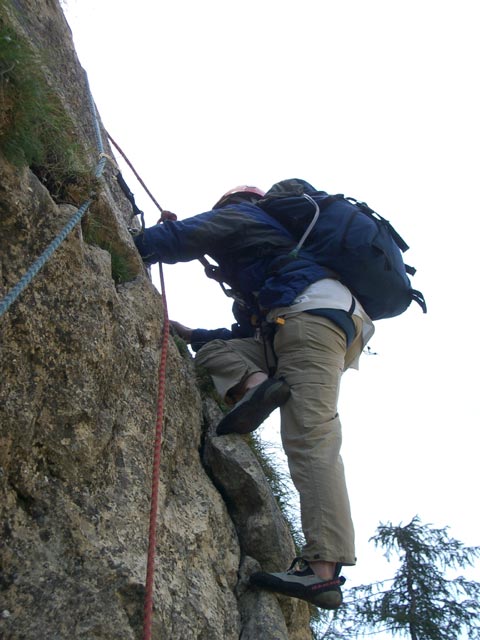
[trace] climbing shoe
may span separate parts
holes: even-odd
[[[337,609],[341,604],[343,599],[340,587],[344,584],[345,578],[338,575],[329,580],[324,580],[315,575],[307,562],[301,558],[295,558],[287,572],[274,573],[258,572],[250,575],[250,584],[267,590],[304,600],[318,607],[330,610]],[[338,569],[337,574],[342,566],[337,564]]]
[[[253,431],[258,428],[263,421],[269,416],[271,412],[285,403],[288,399],[290,395],[290,389],[287,383],[281,379],[270,378],[259,385],[249,390],[245,395],[225,417],[220,421],[216,431],[217,435],[223,435],[231,433],[245,434]]]

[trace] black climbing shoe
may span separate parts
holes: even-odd
[[[301,558],[295,558],[287,572],[274,573],[258,572],[251,575],[249,584],[262,588],[306,601],[318,607],[329,610],[336,609],[341,605],[343,599],[340,587],[344,584],[346,578],[336,575],[333,579],[324,580],[315,575],[308,563]],[[299,568],[295,570],[296,564],[300,564]],[[337,565],[339,570],[341,565]]]
[[[216,431],[217,435],[223,435],[231,433],[245,434],[253,431],[258,428],[263,421],[269,416],[271,412],[286,402],[290,395],[290,389],[286,382],[271,377],[259,385],[249,390],[245,395],[225,417],[220,421]]]

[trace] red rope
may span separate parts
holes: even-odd
[[[143,640],[151,640],[154,576],[155,568],[156,528],[157,522],[159,481],[160,473],[160,462],[163,424],[166,372],[169,332],[169,321],[163,272],[161,262],[159,268],[162,298],[163,298],[164,320],[160,362],[158,372],[158,393],[157,410],[156,431],[154,449],[152,480],[152,490],[150,515],[146,589],[144,603],[144,617]]]
[[[143,640],[151,640],[152,615],[153,611],[153,595],[155,567],[156,532],[158,508],[158,496],[160,472],[160,464],[163,424],[166,377],[166,369],[169,333],[169,320],[162,263],[159,263],[159,271],[164,313],[164,320],[161,349],[161,355],[158,373],[158,385],[157,418],[156,422],[152,478],[152,486],[149,531],[146,586],[144,605]],[[109,139],[128,165],[139,182],[161,213],[161,221],[168,220],[176,220],[176,215],[163,210],[123,151],[111,136],[107,134]]]
[[[155,568],[156,534],[158,507],[158,496],[160,473],[160,465],[164,408],[169,331],[169,320],[162,263],[159,263],[159,271],[164,314],[164,319],[161,349],[161,355],[158,373],[157,417],[156,421],[153,466],[148,548],[146,583],[144,602],[143,640],[151,640],[151,635],[153,604],[153,595]],[[109,139],[128,165],[139,182],[161,213],[161,220],[170,219],[176,219],[176,215],[164,211],[152,194],[124,152],[111,136],[107,134]]]

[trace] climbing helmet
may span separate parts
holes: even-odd
[[[214,209],[231,204],[234,204],[247,201],[254,202],[260,199],[265,195],[264,191],[254,186],[244,185],[240,185],[226,192],[212,208]]]

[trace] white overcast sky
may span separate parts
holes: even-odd
[[[300,176],[321,189],[363,199],[391,221],[412,247],[404,258],[419,269],[412,283],[427,297],[429,312],[425,317],[415,303],[401,318],[380,322],[370,347],[379,354],[363,358],[360,371],[346,373],[339,404],[345,437],[343,450],[358,541],[358,566],[346,574],[355,583],[387,576],[390,567],[370,567],[379,553],[367,543],[379,522],[407,523],[415,514],[436,526],[450,525],[451,534],[468,544],[479,544],[478,473],[479,438],[478,341],[478,210],[479,129],[478,62],[480,58],[476,1],[384,0],[178,0],[170,3],[153,0],[67,0],[65,10],[73,31],[77,52],[90,80],[92,91],[106,129],[118,141],[161,205],[184,218],[209,209],[222,193],[238,184],[253,184],[266,189],[278,180]],[[206,280],[200,263],[165,267],[169,316],[193,327],[212,328],[231,325],[230,305],[215,282]],[[123,172],[150,226],[159,214],[132,177]],[[263,429],[266,435],[279,429],[275,417]]]

